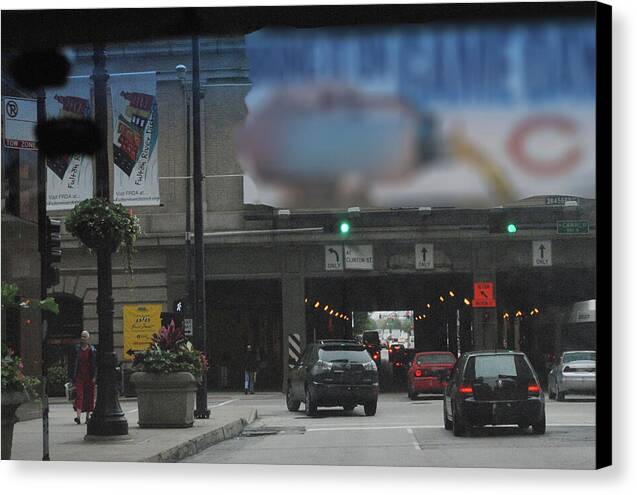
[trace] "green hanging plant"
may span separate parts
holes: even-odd
[[[102,248],[106,248],[113,252],[123,252],[126,258],[126,266],[128,273],[132,275],[132,256],[135,250],[135,243],[142,234],[139,218],[120,204],[112,203],[102,198],[91,198],[78,203],[64,221],[67,231],[79,240],[90,250],[96,250]]]

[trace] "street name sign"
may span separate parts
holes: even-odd
[[[415,265],[416,269],[434,269],[434,245],[431,243],[425,243],[423,244],[415,244],[415,258],[416,262]]]
[[[343,245],[325,245],[325,271],[339,271],[343,270]]]
[[[472,307],[495,307],[496,303],[494,297],[494,284],[491,282],[474,282],[474,297],[472,303]]]
[[[533,266],[552,266],[552,249],[550,239],[545,241],[533,241],[532,246]]]
[[[3,111],[3,119],[4,123],[3,134],[4,147],[18,149],[37,150],[37,141],[35,135],[35,127],[37,123],[37,99],[31,99],[10,97],[6,97],[2,99]]]
[[[373,245],[353,245],[351,246],[345,246],[345,268],[355,270],[373,270],[374,266],[373,259]]]
[[[564,234],[587,234],[589,231],[589,225],[588,221],[557,221],[557,233]]]

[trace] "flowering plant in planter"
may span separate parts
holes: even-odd
[[[127,271],[132,274],[132,255],[134,251],[134,244],[142,234],[139,218],[120,204],[112,203],[102,198],[89,198],[76,205],[65,220],[65,225],[68,232],[78,239],[90,250],[106,247],[112,251],[123,251],[126,257],[127,265]]]
[[[152,343],[146,351],[136,352],[132,368],[136,371],[155,373],[189,372],[199,380],[207,370],[209,364],[204,354],[193,348],[192,344],[186,338],[181,328],[175,326],[174,320],[169,325],[162,327],[159,333],[153,335]]]
[[[1,382],[1,390],[3,394],[8,393],[20,393],[25,394],[28,398],[33,398],[37,397],[37,388],[40,383],[38,379],[34,377],[26,376],[23,371],[24,366],[20,357],[15,355],[12,350],[3,344],[2,349]]]

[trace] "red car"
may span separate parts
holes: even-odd
[[[443,394],[452,368],[456,361],[456,357],[451,352],[420,352],[415,354],[407,375],[408,387],[408,397],[412,400],[416,398],[418,394]]]

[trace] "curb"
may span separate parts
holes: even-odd
[[[258,414],[256,409],[252,409],[249,414],[247,419],[243,418],[239,419],[193,438],[174,447],[170,448],[150,457],[139,460],[142,462],[168,462],[173,463],[194,455],[208,448],[213,445],[237,436],[241,434],[245,426],[257,420]]]

